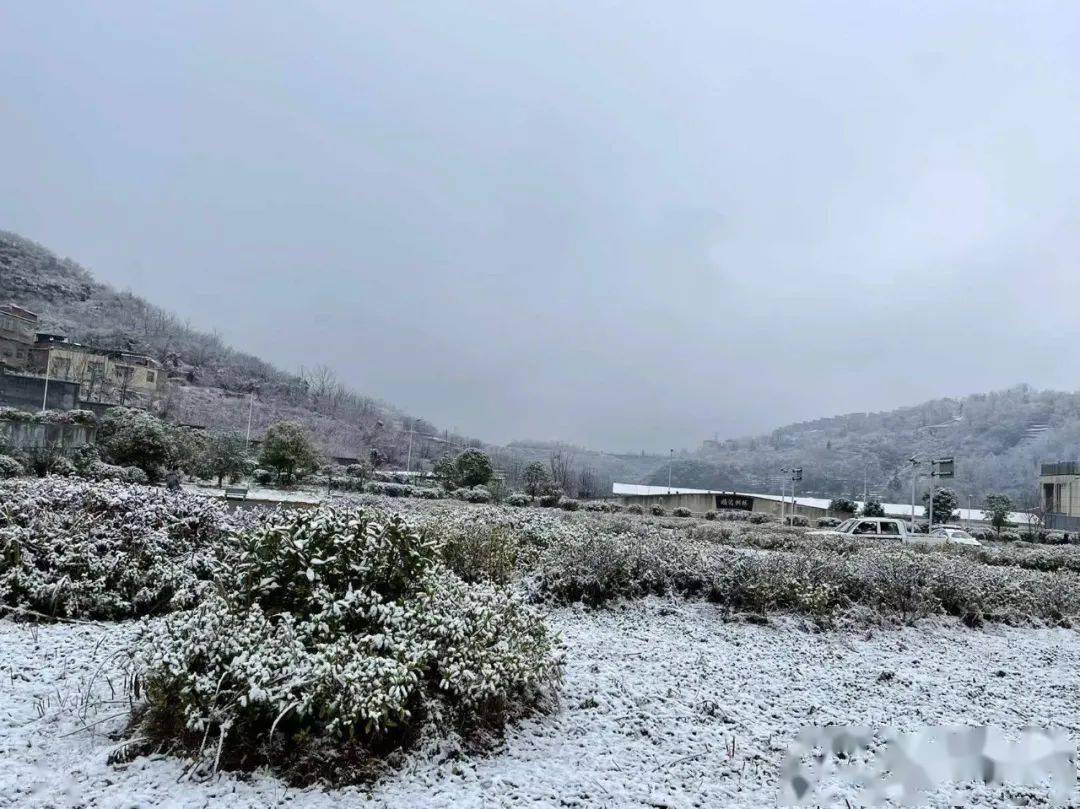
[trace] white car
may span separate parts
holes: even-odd
[[[974,546],[980,546],[983,544],[962,528],[950,526],[935,527],[929,534],[928,541],[933,542],[942,542],[946,544],[956,544]]]
[[[870,538],[892,541],[907,542],[913,541],[912,536],[908,530],[907,523],[901,520],[889,518],[863,517],[856,517],[846,520],[837,527],[829,529],[821,529],[808,532],[806,536],[817,537],[836,536]]]

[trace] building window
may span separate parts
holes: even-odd
[[[156,375],[154,371],[148,370],[146,373],[146,381],[149,383],[155,383],[156,379]]]

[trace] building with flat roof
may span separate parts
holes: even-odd
[[[158,361],[148,356],[136,353],[98,348],[70,341],[62,335],[39,333],[30,351],[29,371],[53,379],[75,382],[80,385],[82,398],[87,401],[106,401],[119,404],[128,404],[137,395],[154,396],[165,390],[167,382],[166,374]]]
[[[11,370],[24,370],[28,365],[39,319],[36,314],[11,303],[0,305],[0,367]]]
[[[791,514],[791,497],[772,494],[708,490],[637,484],[613,483],[613,496],[625,505],[635,504],[644,506],[659,505],[668,510],[683,507],[699,515],[714,510],[741,510],[778,516]],[[795,496],[795,513],[813,519],[827,517],[845,517],[850,515],[829,511],[831,500],[827,498]],[[910,520],[912,516],[912,504],[881,503],[887,517]],[[984,510],[959,508],[957,512],[961,523],[988,522]],[[1032,515],[1025,512],[1014,512],[1009,515],[1008,521],[1017,525],[1030,525],[1033,521]],[[914,511],[915,520],[926,520],[926,508],[916,504]],[[860,512],[864,504],[860,501],[854,501]]]
[[[1046,526],[1051,529],[1075,531],[1080,529],[1080,461],[1069,461],[1042,464],[1040,479],[1040,502],[1045,515]]]

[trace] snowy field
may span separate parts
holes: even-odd
[[[993,627],[971,631],[950,620],[925,620],[914,628],[813,632],[801,618],[780,618],[765,626],[726,620],[713,605],[651,599],[603,611],[560,608],[549,616],[566,641],[568,658],[561,710],[515,725],[493,749],[481,754],[461,752],[448,742],[436,756],[415,752],[401,772],[369,788],[295,790],[264,772],[249,776],[224,774],[204,784],[182,780],[183,762],[162,755],[113,768],[105,760],[116,742],[108,737],[123,726],[123,704],[109,703],[113,687],[120,698],[119,675],[108,660],[129,641],[131,624],[26,626],[0,619],[0,805],[24,807],[357,807],[752,807],[776,805],[778,767],[784,751],[802,725],[836,723],[909,728],[944,724],[1067,727],[1075,740],[1080,719],[1080,633],[1073,630]],[[967,784],[929,795],[930,806],[1048,805],[1047,792],[1031,787],[978,787]],[[98,669],[94,692],[102,703],[83,710],[81,695]]]

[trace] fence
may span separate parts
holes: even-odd
[[[1045,527],[1050,530],[1067,531],[1080,531],[1080,516],[1069,516],[1064,514],[1054,513],[1047,513],[1045,519]]]

